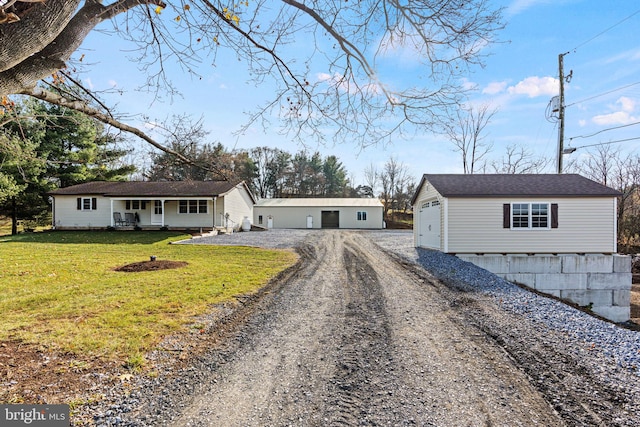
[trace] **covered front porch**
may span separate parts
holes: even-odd
[[[224,199],[196,197],[184,198],[172,197],[158,198],[148,197],[124,198],[115,197],[110,199],[110,209],[111,227],[122,229],[143,229],[147,230],[162,229],[191,229],[209,231],[229,227],[230,219],[224,216]]]

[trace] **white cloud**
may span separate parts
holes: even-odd
[[[631,62],[640,60],[640,49],[635,48],[617,54],[604,59],[598,59],[599,63],[611,64],[622,61],[627,62]]]
[[[109,80],[108,83],[112,88],[114,88],[118,86],[118,85],[117,81],[113,80]]]
[[[508,82],[504,81],[502,82],[492,82],[487,85],[482,91],[483,94],[494,95],[502,92],[505,91]]]
[[[535,6],[539,4],[547,4],[551,2],[548,0],[514,0],[507,8],[507,15],[511,16],[516,15],[525,11],[525,10]]]
[[[145,121],[143,127],[150,130],[154,130],[160,126],[157,122],[153,122]]]
[[[611,108],[617,110],[612,113],[594,116],[592,120],[595,124],[602,125],[624,125],[640,121],[640,117],[632,115],[636,110],[636,100],[626,97],[620,97]]]
[[[508,93],[514,95],[526,95],[530,98],[541,96],[553,96],[557,94],[559,89],[559,84],[558,80],[552,77],[543,77],[533,76],[526,78],[515,85],[508,88]]]
[[[90,78],[86,78],[85,80],[84,78],[84,86],[88,89],[94,90],[93,89],[93,83]]]
[[[591,119],[595,124],[602,125],[622,125],[630,123],[636,120],[626,112],[621,111],[608,114],[595,116]]]
[[[465,90],[474,90],[477,88],[477,84],[471,81],[466,78],[462,78],[461,81],[462,88]]]
[[[627,97],[622,97],[618,99],[617,103],[621,105],[622,111],[627,112],[633,112],[635,109],[636,102],[632,99]]]

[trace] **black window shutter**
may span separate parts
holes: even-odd
[[[558,228],[558,205],[557,203],[553,203],[552,205],[551,203],[551,228]]]
[[[77,198],[77,210],[82,210],[82,198]]]
[[[129,200],[126,200],[125,204],[125,208],[126,210],[130,210],[130,208],[131,204]]]
[[[93,197],[95,198],[92,198],[92,210],[96,210],[97,208],[97,198]]]
[[[143,200],[142,202],[141,200],[141,208],[142,210],[146,210],[146,208],[147,202]]]
[[[510,204],[506,203],[508,204],[503,204],[503,228],[510,228],[511,226]]]

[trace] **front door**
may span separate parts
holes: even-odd
[[[151,224],[154,225],[163,225],[163,201],[161,200],[155,200],[151,218]]]

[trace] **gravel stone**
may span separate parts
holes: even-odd
[[[92,425],[114,426],[297,425],[395,425],[448,426],[471,425],[515,426],[519,425],[640,426],[640,334],[596,318],[560,302],[520,288],[472,264],[439,252],[414,248],[412,231],[271,230],[192,238],[179,244],[215,244],[297,249],[302,262],[266,286],[264,292],[241,302],[241,308],[222,306],[197,321],[206,325],[207,336],[190,339],[211,339],[211,347],[205,352],[195,352],[184,367],[175,365],[176,353],[183,354],[196,347],[183,337],[169,337],[161,347],[181,351],[156,351],[148,356],[155,365],[156,377],[138,376],[133,384],[106,391],[104,400],[78,408],[78,419],[93,418]]]

